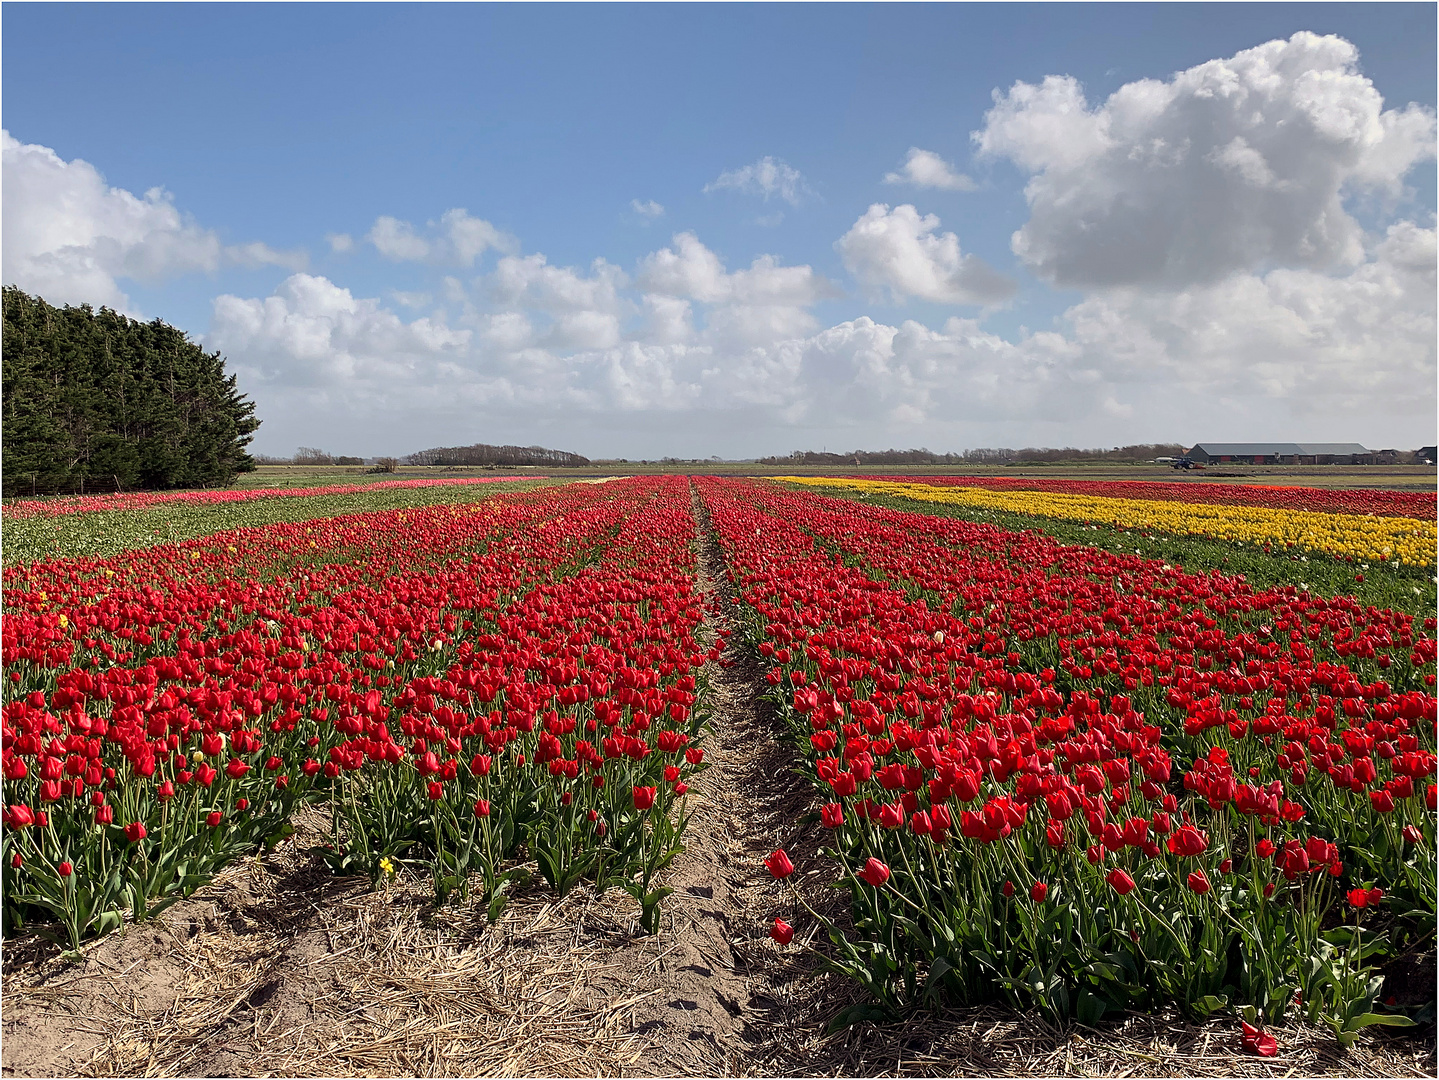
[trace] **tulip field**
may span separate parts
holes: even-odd
[[[921,1005],[994,1001],[1082,1022],[1175,1003],[1192,1017],[1237,1012],[1254,1053],[1274,1052],[1263,1026],[1302,1015],[1348,1045],[1368,1026],[1413,1024],[1402,1005],[1387,1005],[1379,968],[1394,956],[1434,951],[1436,910],[1436,619],[1227,575],[921,511],[946,499],[1081,520],[1129,521],[1181,535],[1222,533],[1323,559],[1368,558],[1433,569],[1433,495],[1209,487],[1197,502],[1184,484],[1019,486],[963,480],[788,478],[794,482],[666,476],[475,491],[464,500],[250,525],[111,553],[7,563],[4,573],[3,885],[6,932],[37,925],[68,950],[192,894],[229,861],[289,838],[298,806],[322,807],[331,825],[316,853],[333,871],[381,882],[401,865],[431,881],[437,903],[469,900],[497,922],[517,882],[534,874],[558,896],[580,886],[629,891],[645,933],[661,932],[666,867],[683,849],[690,789],[715,723],[706,674],[722,650],[705,625],[718,609],[697,584],[696,530],[711,529],[726,562],[738,621],[730,644],[758,658],[778,737],[794,745],[832,878],[851,903],[845,923],[800,904],[791,917],[818,927],[826,961],[869,991],[838,1023],[898,1016]],[[41,509],[7,505],[4,522],[76,520],[98,508]],[[829,496],[902,493],[914,512]],[[777,843],[767,873],[788,881],[794,865]],[[798,928],[777,917],[769,935],[790,950]],[[105,513],[153,513],[146,500]]]
[[[289,815],[300,800],[320,800],[331,809],[335,830],[323,855],[336,871],[372,875],[404,858],[427,866],[439,898],[476,887],[497,917],[504,900],[505,864],[523,843],[551,886],[564,893],[585,875],[635,890],[651,923],[664,892],[652,880],[678,849],[684,779],[699,767],[696,673],[706,660],[693,638],[702,610],[691,585],[693,525],[685,482],[669,479],[610,486],[572,485],[509,498],[242,530],[100,560],[66,560],[6,571],[4,658],[5,895],[7,919],[47,916],[59,922],[69,946],[192,892],[228,860],[285,836]]]

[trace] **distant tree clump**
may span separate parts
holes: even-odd
[[[1017,450],[1005,448],[988,448],[967,450],[962,457],[965,464],[996,464],[1000,465],[1023,464],[1130,464],[1151,462],[1158,457],[1183,457],[1187,452],[1187,446],[1179,444],[1137,444],[1109,449],[1041,448],[1030,447]]]
[[[530,466],[551,467],[570,467],[589,466],[591,462],[581,455],[539,447],[495,446],[482,444],[463,447],[433,448],[414,453],[405,458],[405,464],[424,466],[484,466],[507,467]]]
[[[803,451],[797,450],[786,457],[772,457],[760,459],[760,464],[773,465],[808,465],[831,466],[858,465],[913,465],[962,464],[962,457],[953,453],[938,454],[925,449],[896,450],[891,449],[884,451],[864,451],[856,450],[845,453]]]
[[[226,376],[220,353],[207,353],[179,330],[158,320],[143,324],[103,307],[96,312],[88,306],[57,308],[12,286],[3,288],[3,488],[6,495],[129,489],[227,486],[255,464],[245,450],[260,422],[254,415],[254,405],[238,392],[234,375]]]

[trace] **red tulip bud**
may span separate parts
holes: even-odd
[[[776,879],[785,879],[794,872],[794,866],[786,853],[781,849],[776,849],[765,861],[765,865]]]

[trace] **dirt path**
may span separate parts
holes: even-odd
[[[861,995],[800,946],[818,930],[763,868],[761,859],[780,844],[792,855],[805,899],[842,925],[847,905],[818,849],[821,829],[801,821],[812,808],[810,794],[757,697],[765,683],[754,657],[729,649],[710,667],[712,730],[705,743],[708,768],[692,783],[687,849],[671,867],[660,935],[641,936],[635,901],[616,889],[601,897],[582,885],[560,900],[537,887],[518,892],[498,926],[487,926],[474,904],[433,909],[428,882],[402,879],[375,893],[364,879],[335,879],[309,853],[323,818],[301,819],[296,841],[275,854],[233,865],[202,892],[147,923],[90,945],[83,963],[60,964],[52,947],[28,937],[5,943],[0,1069],[5,1076],[722,1075],[1435,1075],[1434,1041],[1379,1036],[1342,1058],[1330,1037],[1313,1030],[1280,1031],[1282,1056],[1267,1060],[1240,1056],[1233,1020],[1190,1026],[1169,1015],[1136,1016],[1101,1033],[1078,1027],[1057,1031],[1038,1019],[995,1007],[959,1010],[826,1034],[827,1020]],[[730,629],[723,560],[697,496],[700,585],[709,599],[706,634]],[[776,914],[798,927],[795,943],[781,950],[766,934]]]

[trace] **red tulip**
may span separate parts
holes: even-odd
[[[788,945],[792,940],[794,933],[794,928],[777,916],[770,931],[770,936],[780,945]]]
[[[830,829],[838,828],[844,824],[843,806],[838,802],[825,804],[821,808],[821,822],[824,827]]]
[[[1277,1041],[1274,1036],[1264,1033],[1246,1022],[1241,1021],[1242,1035],[1242,1043],[1245,1050],[1260,1056],[1271,1057],[1277,1055]]]
[[[1211,889],[1211,884],[1203,870],[1199,869],[1188,874],[1187,879],[1188,888],[1194,893],[1202,895],[1208,893]]]
[[[137,821],[131,823],[125,827],[125,833],[128,840],[133,843],[144,839],[147,835],[147,830],[143,823]]]
[[[73,866],[71,862],[67,861],[61,861],[56,868],[60,877],[65,878],[70,877],[73,872]]]
[[[1348,902],[1357,909],[1376,906],[1381,902],[1384,895],[1383,889],[1375,888],[1367,889],[1359,888],[1351,889],[1347,894]]]
[[[1117,867],[1111,870],[1105,879],[1120,896],[1126,895],[1135,889],[1136,884],[1131,875]]]
[[[1036,903],[1042,903],[1046,898],[1048,892],[1048,888],[1047,884],[1041,881],[1036,881],[1030,891],[1031,900]]]
[[[13,805],[8,807],[5,812],[5,822],[11,829],[22,829],[35,823],[35,817],[31,809],[24,805]]]
[[[1202,853],[1207,847],[1207,836],[1192,825],[1187,824],[1182,826],[1166,839],[1166,846],[1171,853],[1184,857],[1193,857]]]
[[[884,863],[875,858],[870,857],[858,875],[871,886],[878,888],[883,885],[890,877],[890,870]]]
[[[781,849],[777,849],[763,861],[775,879],[784,879],[791,875],[795,869],[787,854]]]
[[[632,790],[632,796],[634,808],[641,811],[648,810],[653,807],[658,789],[652,786],[646,787],[634,786]]]

